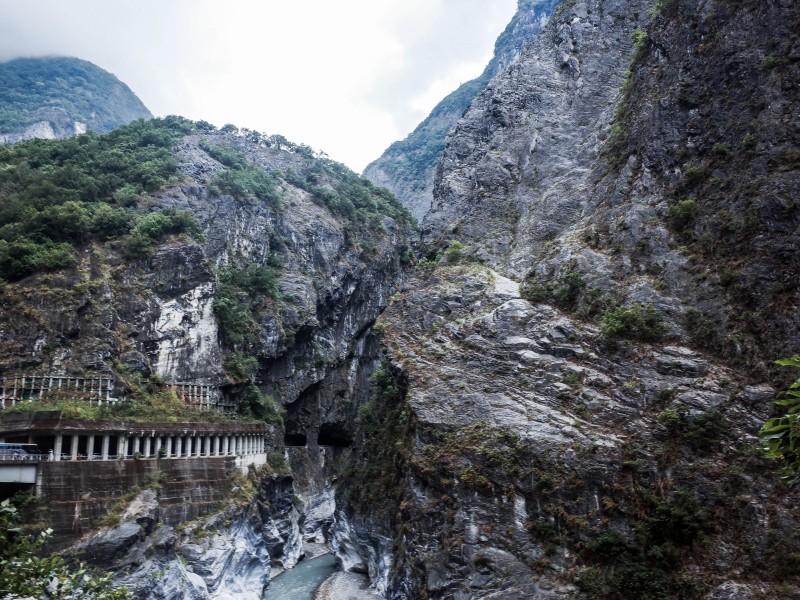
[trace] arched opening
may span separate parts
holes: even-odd
[[[302,433],[286,433],[284,438],[284,442],[285,446],[290,447],[295,446],[307,446],[307,436]]]
[[[333,423],[326,423],[321,426],[317,438],[317,444],[321,446],[348,447],[352,445],[352,433],[339,424]]]

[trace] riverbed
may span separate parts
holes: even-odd
[[[315,558],[300,561],[295,567],[287,570],[271,580],[262,600],[312,600],[317,589],[326,579],[336,571],[336,560],[333,554],[327,553]]]
[[[299,562],[294,568],[289,569],[272,579],[264,595],[262,600],[378,600],[383,597],[369,588],[369,580],[365,575],[338,571],[334,554],[325,553]]]

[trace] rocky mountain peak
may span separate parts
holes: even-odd
[[[109,131],[136,119],[153,117],[150,112],[133,92],[113,75],[87,61],[68,57],[43,57],[39,58],[20,58],[0,63],[0,143],[7,144],[30,138],[54,139],[81,134],[89,130],[100,133]]]
[[[483,90],[491,79],[514,61],[545,24],[560,0],[520,0],[517,12],[496,42],[493,56],[481,75],[475,79],[463,84],[439,103],[425,120],[406,138],[391,145],[380,158],[366,167],[364,174],[376,184],[390,189],[417,220],[421,221],[431,205],[435,167],[444,147],[445,138],[475,96]]]

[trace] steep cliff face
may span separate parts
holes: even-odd
[[[796,70],[796,36],[787,29],[779,42],[761,30],[786,28],[797,19],[794,6],[688,5],[672,2],[651,9],[647,4],[564,5],[573,22],[562,19],[527,49],[525,57],[501,76],[477,99],[449,139],[436,189],[437,202],[424,221],[425,240],[455,240],[482,248],[482,261],[539,288],[569,273],[580,275],[584,290],[655,304],[676,329],[687,329],[696,344],[751,364],[796,351],[797,256],[791,249],[798,218],[794,205],[797,171],[790,148],[798,141],[790,107],[797,105],[797,87],[789,82]],[[577,308],[592,311],[591,301],[581,294]],[[759,146],[761,130],[773,141]],[[630,37],[636,28],[636,52]]]
[[[496,42],[493,58],[479,77],[463,84],[439,103],[425,120],[406,138],[391,145],[381,157],[366,167],[364,174],[377,185],[389,188],[417,220],[421,221],[431,205],[433,197],[433,183],[436,166],[444,148],[445,139],[471,102],[486,86],[490,79],[502,71],[517,58],[530,41],[539,33],[560,0],[520,0],[516,14]]]
[[[30,138],[54,139],[77,135],[90,130],[101,133],[109,131],[137,119],[153,117],[150,112],[130,89],[113,75],[87,61],[65,57],[48,57],[44,58],[20,58],[0,64],[0,144],[7,144]]]
[[[287,407],[279,437],[304,448],[290,449],[295,476],[265,483],[261,498],[238,498],[238,506],[217,515],[211,501],[184,516],[193,519],[184,533],[175,530],[181,520],[170,513],[172,497],[142,499],[144,516],[134,510],[118,528],[101,532],[76,550],[78,556],[116,572],[115,583],[130,587],[141,598],[259,597],[273,567],[290,568],[304,553],[304,542],[325,543],[331,526],[336,465],[352,441],[359,403],[369,396],[370,376],[378,364],[379,346],[368,330],[400,285],[411,225],[410,217],[389,194],[334,162],[315,158],[309,148],[246,131],[215,131],[202,124],[192,124],[173,149],[178,173],[166,187],[135,199],[138,209],[157,219],[159,215],[189,215],[201,234],[174,235],[143,252],[134,247],[135,231],[121,239],[103,241],[96,236],[74,244],[74,266],[20,277],[3,285],[0,331],[5,344],[0,352],[4,376],[100,375],[115,381],[114,394],[122,395],[132,380],[157,376],[182,390],[202,388],[210,402],[234,411],[253,388]],[[272,449],[283,452],[283,439],[276,439]],[[65,473],[75,465],[63,463]]]
[[[223,359],[246,352],[256,358],[254,370],[263,391],[291,405],[331,373],[352,370],[349,360],[359,356],[364,332],[388,302],[400,277],[400,260],[407,233],[392,217],[370,216],[371,222],[356,229],[356,222],[334,214],[299,185],[312,189],[305,177],[312,177],[317,195],[327,193],[350,203],[346,191],[337,197],[334,187],[342,183],[334,171],[326,172],[315,159],[252,143],[239,135],[207,133],[185,137],[176,150],[183,181],[154,194],[146,201],[155,209],[189,210],[203,232],[203,242],[178,237],[142,259],[125,260],[114,245],[87,245],[75,269],[33,276],[3,287],[3,336],[13,340],[1,353],[6,372],[70,373],[87,371],[116,372],[120,363],[137,372],[156,374],[168,380],[224,388],[239,380],[223,369]],[[236,150],[258,169],[287,174],[297,185],[279,178],[273,200],[266,202],[247,195],[236,197],[217,188],[213,181],[228,170],[200,145]],[[239,288],[234,289],[235,306],[249,306],[221,331],[219,281],[226,273],[252,264],[276,272],[277,299],[266,297],[254,306]],[[363,187],[352,193],[368,194],[371,188]]]
[[[378,322],[394,387],[375,396],[387,415],[378,434],[364,421],[355,451],[361,474],[373,473],[376,490],[350,479],[339,499],[344,562],[364,565],[390,598],[671,598],[772,598],[798,589],[794,563],[797,492],[782,487],[758,452],[757,430],[770,413],[774,390],[766,383],[767,361],[797,351],[798,255],[793,241],[798,224],[796,147],[797,3],[568,0],[559,7],[539,37],[475,99],[449,137],[437,171],[433,206],[422,222],[428,257]]]

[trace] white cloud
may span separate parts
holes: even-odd
[[[227,0],[40,0],[24,3],[13,0],[0,0],[0,60],[22,55],[65,54],[89,60],[117,75],[134,90],[155,115],[180,114],[220,125],[228,122],[269,133],[280,133],[297,142],[308,144],[359,170],[396,139],[404,137],[442,97],[466,80],[478,75],[490,57],[494,40],[514,13],[515,0],[293,0]]]

